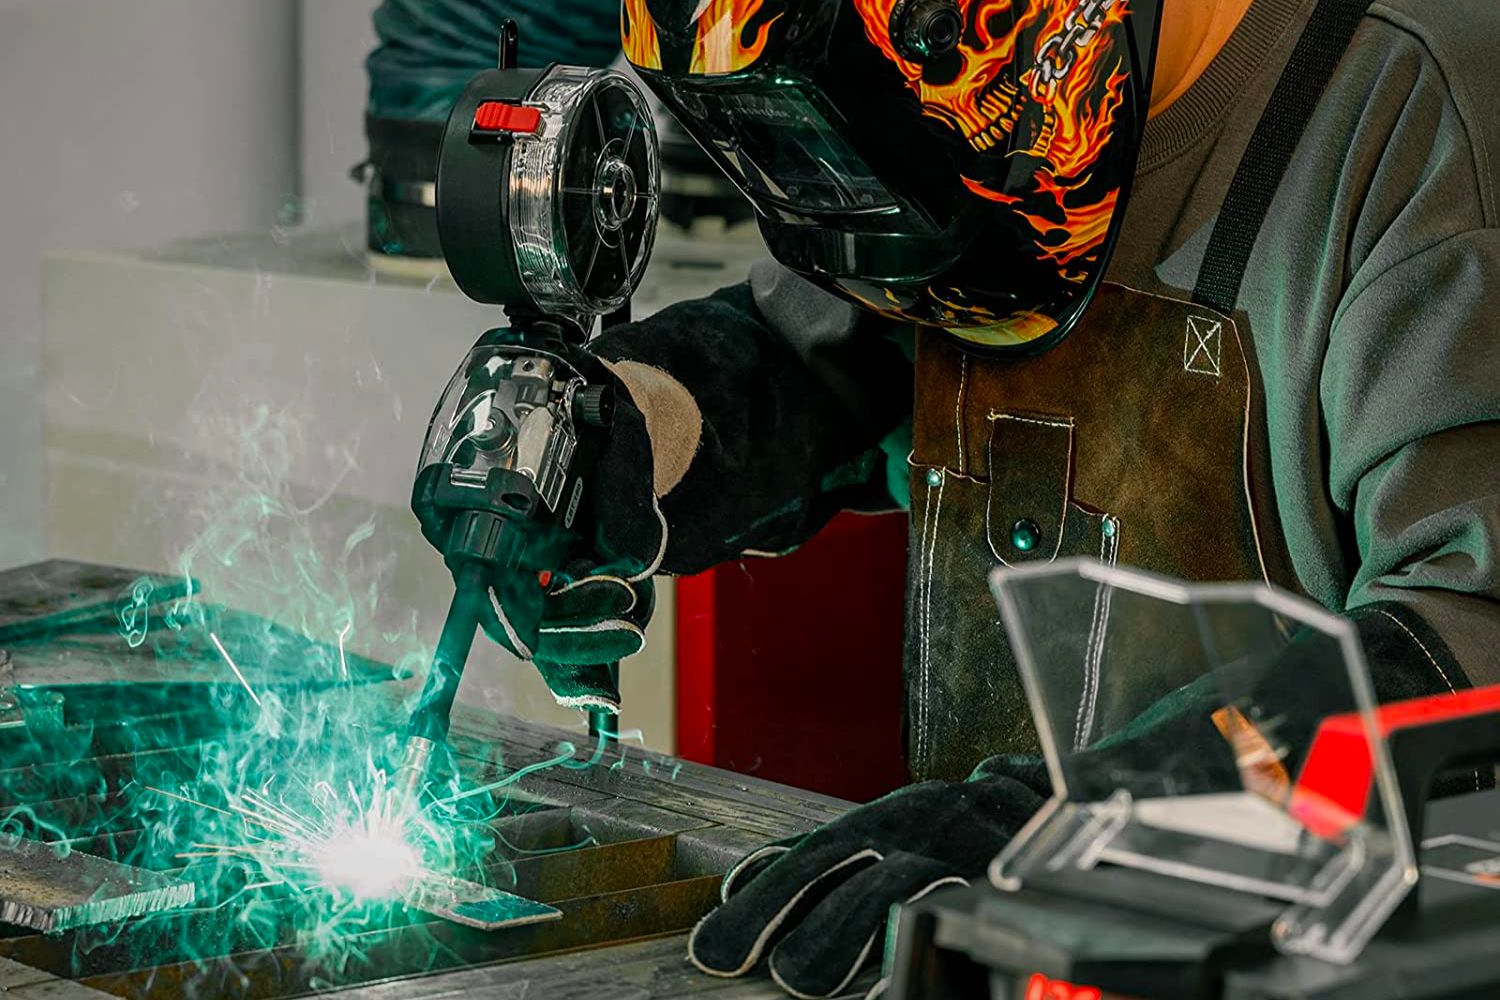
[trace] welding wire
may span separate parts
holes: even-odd
[[[221,655],[257,706],[263,708],[262,703],[238,667],[228,653],[215,633],[210,632],[209,637]]]
[[[576,770],[580,770],[595,766],[602,760],[606,745],[612,741],[609,735],[601,732],[597,736],[597,741],[593,755],[587,761],[579,761],[572,758],[578,749],[569,742],[562,742],[563,751],[556,757],[528,765],[494,783],[457,793],[446,798],[434,801],[433,805],[445,805],[509,786],[524,777],[537,771],[556,766]],[[641,736],[640,730],[631,730],[624,735]]]
[[[599,844],[598,838],[591,833],[586,833],[583,839],[575,843],[556,847],[531,849],[521,847],[509,841],[497,828],[490,833],[507,849],[507,853],[518,855],[537,856],[564,853]]]
[[[529,774],[552,767],[561,765],[566,761],[570,761],[577,748],[565,743],[567,750],[556,757],[528,765],[493,783],[464,791],[435,801],[433,805],[446,805],[488,792],[509,786]]]
[[[225,815],[234,815],[231,811],[212,806],[194,799],[153,786],[140,786],[146,791],[155,793],[196,807],[210,810]]]

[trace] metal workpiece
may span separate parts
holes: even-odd
[[[123,610],[128,616],[132,609],[159,609],[198,590],[195,580],[144,573],[135,570],[64,560],[49,560],[0,574],[0,646],[48,636],[64,629],[74,632],[81,625],[93,624],[113,628]]]
[[[27,692],[47,692],[71,699],[76,689],[101,690],[122,681],[183,697],[201,697],[211,688],[240,685],[225,659],[233,659],[247,682],[257,687],[316,687],[344,682],[375,683],[395,678],[392,668],[307,637],[262,618],[199,599],[195,580],[64,560],[51,560],[0,573],[0,644],[9,655],[11,673],[0,682],[13,684],[20,697],[23,714],[58,716],[57,699],[26,699]],[[239,657],[241,649],[257,654]]]
[[[26,723],[21,711],[14,680],[14,667],[6,650],[0,647],[0,729],[22,726]]]
[[[75,982],[60,978],[45,971],[8,959],[0,959],[0,992],[9,1000],[107,1000],[109,995]]]
[[[426,769],[437,780],[426,800],[485,788],[487,853],[408,887],[410,905],[392,904],[365,919],[321,929],[315,941],[296,918],[306,890],[253,878],[234,880],[211,859],[183,859],[186,844],[165,843],[150,814],[137,808],[143,788],[175,789],[211,756],[250,752],[264,743],[253,703],[231,690],[239,714],[172,682],[173,659],[130,647],[119,634],[90,648],[95,680],[68,688],[64,728],[56,732],[0,728],[0,816],[54,859],[60,848],[137,863],[152,877],[196,887],[197,899],[185,907],[68,929],[0,934],[0,983],[9,959],[49,977],[47,990],[98,990],[121,997],[286,997],[352,990],[388,997],[431,995],[436,983],[534,983],[528,995],[565,999],[599,996],[600,985],[617,973],[625,996],[782,997],[768,978],[729,982],[700,975],[685,960],[685,934],[718,900],[721,873],[761,842],[809,830],[848,809],[845,802],[650,752],[627,740],[605,740],[456,705],[445,741],[433,741]],[[399,683],[372,681],[360,688],[387,705],[394,734],[411,691]],[[238,658],[246,676],[271,684],[287,667],[260,663],[248,643]],[[31,670],[63,662],[54,642],[30,645]],[[147,684],[127,681],[138,664]],[[76,885],[59,875],[48,888]],[[202,669],[187,658],[180,669]]]
[[[193,903],[195,886],[156,873],[74,851],[61,846],[24,839],[0,844],[0,922],[52,933],[90,925],[120,922],[145,914],[172,910]]]
[[[553,907],[496,888],[433,872],[422,872],[402,894],[402,900],[408,907],[469,927],[489,931],[558,919],[563,913]]]

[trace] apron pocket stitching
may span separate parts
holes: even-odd
[[[1096,597],[1085,668],[1084,687],[1075,721],[1074,749],[1083,749],[1095,724],[1103,651],[1112,593],[1112,589],[1101,585]],[[1101,523],[1100,561],[1107,566],[1114,566],[1116,562],[1120,526],[1118,520],[1105,514]],[[1106,533],[1103,529],[1105,524],[1114,524],[1113,532]]]
[[[915,577],[916,599],[912,627],[915,631],[917,646],[915,677],[910,679],[916,690],[915,711],[910,715],[913,733],[912,748],[913,762],[925,767],[926,754],[925,681],[925,665],[928,659],[929,632],[928,625],[930,600],[928,591],[929,569],[929,541],[932,537],[933,498],[934,484],[927,479],[927,488],[922,500],[922,527],[917,539]],[[917,471],[922,469],[909,456],[908,460]]]
[[[939,529],[946,478],[945,470],[939,470],[941,477],[936,489],[937,493],[930,529],[923,596],[923,639],[919,682],[921,696],[919,702],[921,721],[919,729],[919,742],[920,758],[925,765],[930,757],[929,738],[930,711],[932,699],[930,621],[931,617],[932,579],[934,570],[936,542],[939,536]]]
[[[957,465],[960,472],[966,471],[966,448],[963,429],[963,409],[969,364],[969,357],[965,354],[961,360],[960,382],[955,402],[954,417],[957,445]]]
[[[1012,420],[1025,423],[1058,428],[1073,428],[1075,423],[1072,418],[1062,418],[1050,419],[1021,416],[1013,413],[1000,412],[991,410],[986,418],[991,422],[1001,420]]]

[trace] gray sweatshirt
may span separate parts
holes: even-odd
[[[1495,92],[1500,5],[1493,0],[1381,0],[1373,5],[1312,119],[1251,258],[1242,294],[1266,388],[1273,482],[1296,575],[1307,594],[1333,610],[1350,610],[1386,600],[1410,607],[1439,635],[1475,684],[1500,682],[1500,308],[1500,162],[1500,95]],[[1150,125],[1120,252],[1111,265],[1110,279],[1159,291],[1191,289],[1215,215],[1262,110],[1311,9],[1312,0],[1255,0],[1244,22],[1202,80]]]

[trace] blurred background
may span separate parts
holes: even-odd
[[[214,600],[282,619],[286,575],[330,581],[350,613],[349,648],[382,659],[403,645],[430,650],[451,594],[451,580],[407,509],[415,461],[433,404],[472,341],[504,316],[461,296],[434,255],[430,207],[422,204],[446,91],[493,61],[496,2],[388,1],[377,36],[374,0],[0,0],[0,562],[0,569],[55,557],[194,575]],[[624,722],[652,748],[860,799],[899,784],[899,670],[905,517],[843,519],[791,559],[751,561],[664,586],[646,651],[623,668]],[[665,219],[634,316],[742,279],[763,250],[747,208],[686,139],[663,122]],[[606,0],[512,2],[523,16],[522,62],[610,62],[616,47],[618,9]],[[498,710],[581,728],[579,714],[558,709],[531,668],[479,643],[461,697]],[[868,732],[845,748],[824,742],[816,722],[830,712],[846,713]],[[383,40],[385,62],[365,64]]]

